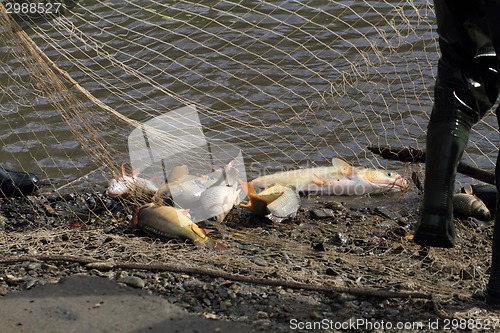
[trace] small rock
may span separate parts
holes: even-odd
[[[310,217],[313,219],[318,220],[322,219],[333,218],[334,216],[334,211],[331,209],[315,209],[310,211]]]
[[[392,317],[396,316],[401,312],[398,310],[393,308],[389,308],[385,310],[387,315]]]
[[[258,311],[257,313],[257,317],[260,319],[265,319],[269,318],[269,314],[267,312],[263,311]]]
[[[35,270],[38,269],[42,267],[42,264],[39,262],[29,262],[25,267],[27,271],[31,270]]]
[[[326,275],[333,276],[337,276],[340,274],[337,271],[332,268],[327,268],[325,272]]]
[[[332,237],[330,241],[333,244],[338,246],[345,245],[348,241],[348,236],[345,234],[340,232],[336,232]]]
[[[38,284],[39,284],[39,280],[37,279],[31,279],[25,283],[24,288],[24,289],[28,290],[32,288],[34,286]]]
[[[326,250],[323,243],[321,242],[312,242],[311,245],[314,250],[319,251],[326,251]]]
[[[253,259],[252,257],[252,262],[257,265],[259,266],[266,267],[268,266],[268,264],[266,260],[262,257],[254,257]]]
[[[4,276],[5,282],[9,285],[17,285],[22,282],[25,281],[24,278],[14,276],[14,275],[9,274],[5,274],[5,278]]]
[[[117,282],[126,284],[127,285],[131,287],[137,288],[141,288],[141,289],[145,287],[145,283],[144,280],[136,276],[125,276],[127,277],[123,277],[117,280]]]
[[[473,293],[472,297],[481,301],[484,301],[486,297],[485,292],[482,290],[478,290]]]
[[[355,300],[356,298],[355,296],[347,293],[341,293],[337,296],[337,300],[340,302],[344,303],[346,302]]]
[[[96,269],[103,272],[111,270],[114,266],[114,264],[115,263],[107,261],[109,262],[97,262],[89,263],[85,266],[89,269]]]

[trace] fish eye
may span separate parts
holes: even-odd
[[[390,173],[389,171],[387,174],[388,177],[391,177],[392,175],[391,171]]]

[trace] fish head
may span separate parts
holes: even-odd
[[[358,172],[367,179],[370,183],[386,187],[392,187],[395,189],[407,189],[409,185],[408,181],[396,172],[392,171],[373,169],[368,169]]]
[[[489,210],[483,201],[476,196],[474,195],[470,195],[474,198],[473,199],[471,203],[471,210],[477,218],[481,219],[482,220],[487,221],[491,220],[491,214]]]
[[[133,182],[133,178],[127,176],[123,176],[117,179],[112,179],[106,191],[106,194],[112,198],[124,197],[130,195],[131,189],[132,191],[131,185]]]

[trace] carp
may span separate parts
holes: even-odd
[[[155,204],[149,204],[139,208],[137,215],[137,226],[149,236],[158,238],[163,240],[173,238],[190,239],[196,246],[205,247],[218,250],[224,250],[228,248],[225,245],[209,237],[208,234],[211,230],[202,229],[192,222],[188,215],[188,211],[169,206],[162,206]]]
[[[408,181],[395,172],[369,168],[356,168],[341,159],[332,158],[332,166],[291,170],[263,176],[256,178],[250,182],[254,187],[265,188],[271,185],[279,183],[294,186],[298,192],[305,193],[327,195],[358,195],[371,194],[407,189],[409,185]]]
[[[461,192],[453,194],[453,206],[454,214],[458,216],[478,218],[480,220],[487,221],[491,220],[491,214],[489,210],[483,201],[475,195],[474,196],[472,186],[468,185],[462,187]]]

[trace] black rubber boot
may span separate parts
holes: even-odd
[[[496,176],[497,198],[496,211],[494,231],[492,249],[491,272],[487,288],[487,293],[486,302],[491,305],[500,306],[500,210],[500,195],[498,194],[500,189],[500,151],[497,159],[495,172]],[[500,106],[497,110],[497,116],[500,124]]]
[[[472,119],[463,112],[456,110],[455,115],[450,119],[438,121],[430,121],[427,134],[426,149],[426,163],[424,187],[424,192],[419,219],[413,241],[423,246],[427,246],[449,248],[454,246],[456,233],[453,218],[453,205],[452,201],[457,167],[467,143],[472,123]]]

